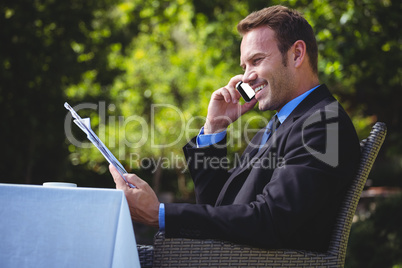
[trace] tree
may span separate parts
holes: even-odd
[[[65,96],[63,92],[67,85],[78,83],[86,71],[96,69],[95,79],[102,85],[108,85],[119,70],[109,69],[105,63],[112,44],[117,40],[124,45],[128,39],[125,31],[115,24],[112,11],[118,0],[82,1],[75,0],[56,2],[51,0],[37,1],[16,0],[18,1],[3,1],[0,5],[0,32],[2,39],[0,46],[0,113],[2,117],[0,124],[3,156],[0,164],[1,180],[11,182],[38,183],[47,179],[63,179],[65,173],[67,153],[63,123],[66,112],[63,107]],[[99,98],[102,94],[106,97],[105,91],[100,88],[96,92],[91,91],[80,94]]]

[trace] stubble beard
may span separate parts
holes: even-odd
[[[260,103],[259,101],[259,109],[262,111],[270,110],[274,110],[279,111],[285,104],[291,100],[291,94],[295,89],[295,84],[286,66],[282,66],[283,68],[274,74],[271,79],[267,86],[265,95]]]

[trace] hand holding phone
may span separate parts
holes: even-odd
[[[243,98],[246,102],[250,102],[255,96],[255,92],[254,91],[248,84],[241,81],[236,84],[236,88],[239,92]]]

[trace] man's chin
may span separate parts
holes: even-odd
[[[258,107],[260,111],[265,111],[263,107],[262,108],[262,104],[261,106],[260,103]]]
[[[260,111],[269,111],[267,110],[271,111],[278,110],[278,108],[276,106],[269,103],[267,103],[262,100],[261,102],[258,102],[258,107]]]
[[[264,101],[258,101],[258,107],[260,111],[264,111],[269,110],[269,106],[268,108]]]

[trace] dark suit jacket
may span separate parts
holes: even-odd
[[[219,164],[226,166],[226,141],[208,147],[198,148],[188,144],[183,148],[188,162],[190,172],[194,181],[197,204],[165,204],[165,237],[206,238],[222,239],[240,243],[269,248],[284,248],[305,249],[323,251],[327,249],[335,216],[346,187],[355,174],[360,154],[359,142],[353,125],[345,111],[332,96],[324,84],[305,98],[279,127],[261,150],[256,155],[252,144],[260,144],[262,131],[258,132],[243,153],[241,162],[233,169],[219,168]]]

